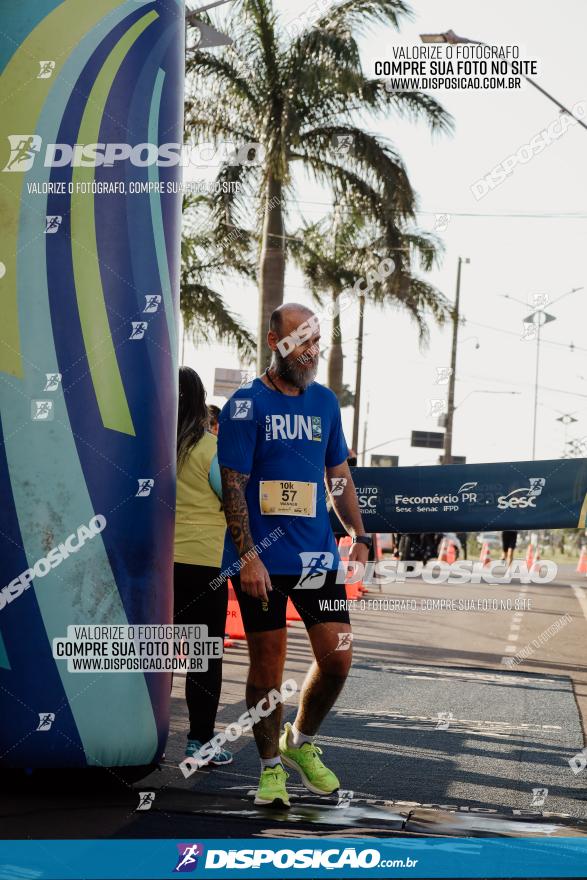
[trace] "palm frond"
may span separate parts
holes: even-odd
[[[240,322],[228,308],[221,294],[203,283],[182,283],[180,291],[180,301],[182,315],[187,334],[193,338],[198,337],[207,342],[216,339],[235,346],[240,356],[247,362],[253,359],[256,346],[256,339]]]
[[[391,25],[394,29],[399,30],[403,19],[408,20],[413,19],[413,12],[404,0],[343,0],[336,4],[323,16],[316,23],[317,27],[341,31],[352,31],[358,34],[363,33],[368,27],[376,24],[385,25]]]

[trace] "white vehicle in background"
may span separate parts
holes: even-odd
[[[482,545],[486,543],[490,546],[501,546],[501,532],[494,531],[480,532],[476,537],[478,544]]]

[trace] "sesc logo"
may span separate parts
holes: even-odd
[[[368,486],[364,487],[356,487],[356,493],[360,511],[362,516],[376,513],[379,490],[378,486]]]
[[[523,487],[513,490],[507,495],[502,495],[498,497],[498,508],[502,510],[509,509],[526,508],[531,507],[536,508],[536,498],[541,494],[546,482],[546,478],[529,478],[529,487]]]

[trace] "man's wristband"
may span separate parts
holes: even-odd
[[[368,535],[359,535],[352,538],[352,543],[358,543],[363,544],[369,548],[372,548],[373,544],[373,540],[372,536]]]

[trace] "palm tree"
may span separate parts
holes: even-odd
[[[180,291],[180,306],[185,332],[192,337],[197,336],[207,341],[213,338],[234,345],[243,361],[248,362],[254,359],[256,341],[238,317],[229,310],[221,294],[212,287],[215,278],[233,274],[254,280],[255,270],[250,254],[251,239],[248,231],[237,228],[229,228],[216,218],[209,196],[201,195],[184,197],[181,252]]]
[[[430,314],[440,325],[449,316],[450,304],[438,290],[413,274],[413,264],[417,262],[422,270],[429,271],[437,260],[442,247],[436,236],[416,231],[410,232],[396,227],[393,246],[389,246],[388,231],[366,221],[362,212],[352,205],[341,205],[334,213],[313,224],[306,224],[288,242],[288,249],[306,277],[313,295],[321,309],[325,309],[325,295],[331,300],[325,314],[332,319],[328,360],[328,386],[336,393],[341,405],[351,405],[348,389],[343,384],[343,358],[340,314],[348,305],[358,301],[358,291],[368,286],[367,299],[380,306],[391,304],[406,311],[416,323],[421,344],[426,344],[429,335],[427,318]],[[378,272],[383,261],[393,261],[385,265],[386,272]]]
[[[263,369],[270,355],[263,339],[271,311],[283,301],[285,262],[285,220],[294,189],[293,172],[296,166],[305,169],[315,181],[330,186],[336,201],[350,197],[369,219],[376,220],[392,243],[397,225],[414,217],[415,199],[404,165],[392,145],[356,122],[362,112],[380,116],[394,110],[403,115],[425,119],[433,131],[445,131],[451,128],[451,119],[433,97],[417,92],[388,92],[382,81],[368,78],[362,68],[356,36],[369,24],[389,24],[395,28],[412,13],[404,0],[341,0],[298,35],[290,38],[280,26],[271,0],[238,0],[221,28],[233,39],[233,46],[212,53],[195,49],[187,54],[187,69],[192,81],[187,104],[187,127],[198,139],[263,144],[261,163],[223,166],[219,178],[250,185],[243,193],[218,195],[227,223],[241,224],[251,216],[251,202],[255,202],[261,234],[259,261],[258,369]]]

